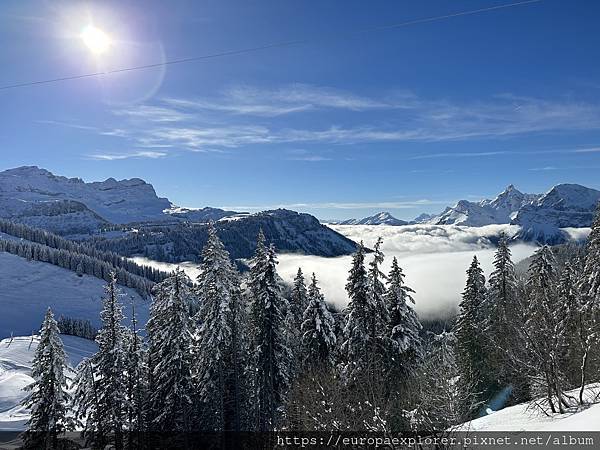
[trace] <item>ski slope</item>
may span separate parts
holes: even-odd
[[[11,336],[28,335],[38,331],[47,308],[52,308],[57,319],[61,314],[72,318],[89,320],[98,328],[105,281],[87,275],[79,276],[74,272],[44,262],[32,261],[0,251],[0,338]],[[142,299],[134,289],[122,288],[124,296],[120,299],[124,306],[125,316],[129,317],[132,303],[136,305],[136,314],[141,324],[145,324],[148,316],[149,301]]]
[[[24,387],[32,383],[31,372],[31,365],[35,350],[39,341],[37,336],[7,338],[0,341],[0,431],[23,430],[30,414],[21,404],[27,393],[23,391]],[[68,358],[68,364],[70,368],[75,368],[83,358],[93,355],[98,347],[93,341],[71,336],[61,335]],[[70,369],[68,376],[72,377],[73,373]]]

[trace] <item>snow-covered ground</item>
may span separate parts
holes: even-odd
[[[511,406],[464,424],[459,430],[464,431],[506,431],[510,432],[529,431],[600,431],[600,384],[589,385],[585,392],[586,400],[592,405],[579,409],[575,408],[570,412],[563,414],[546,414],[539,409],[527,403]],[[579,393],[577,389],[568,393],[577,398]]]
[[[0,341],[0,431],[15,430],[22,430],[29,417],[28,411],[20,404],[27,394],[22,389],[33,382],[31,375],[31,364],[38,341],[37,337],[32,338],[28,337],[21,337],[7,338]],[[93,355],[97,348],[96,344],[92,341],[76,337],[61,335],[70,368],[75,368],[83,358]],[[73,373],[69,371],[68,377],[72,377]]]
[[[32,261],[0,251],[0,338],[15,335],[29,335],[34,331],[38,331],[47,308],[51,306],[57,318],[62,314],[73,318],[90,320],[95,326],[99,326],[99,316],[105,281],[86,275],[79,277],[76,273],[47,263]],[[122,288],[124,296],[121,300],[125,306],[125,315],[130,317],[130,304],[134,302],[140,323],[145,323],[147,319],[149,302],[141,298],[137,292],[128,288]]]

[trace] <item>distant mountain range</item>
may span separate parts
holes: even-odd
[[[53,232],[71,238],[100,240],[107,248],[129,256],[135,250],[144,253],[153,253],[149,245],[161,246],[162,259],[179,261],[197,257],[206,234],[204,223],[215,221],[221,237],[235,259],[251,257],[259,228],[263,230],[269,242],[275,244],[279,251],[298,252],[322,256],[337,256],[352,253],[357,246],[354,242],[322,224],[312,216],[285,210],[277,210],[251,214],[206,207],[198,209],[178,207],[165,198],[158,197],[152,185],[138,178],[118,181],[112,178],[101,182],[87,183],[80,179],[58,176],[44,169],[33,166],[26,166],[0,172],[0,217]],[[102,232],[109,229],[113,234]]]
[[[350,219],[342,221],[336,222],[336,224],[343,225],[393,225],[391,226],[407,225],[409,222],[398,219],[394,217],[388,212],[383,212],[361,219]]]
[[[494,224],[511,224],[520,226],[520,231],[513,238],[551,243],[560,242],[565,238],[564,228],[579,228],[591,226],[597,205],[600,201],[600,191],[576,184],[558,184],[544,194],[526,194],[521,192],[511,184],[494,199],[487,199],[476,202],[461,200],[452,207],[448,207],[438,215],[423,214],[408,222],[397,219],[386,211],[363,219],[351,219],[336,223],[344,225],[401,225],[423,223],[439,225],[457,225],[477,227]]]

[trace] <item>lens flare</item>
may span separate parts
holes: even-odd
[[[106,33],[100,29],[92,25],[87,25],[82,31],[80,36],[84,43],[92,53],[96,55],[100,55],[107,52],[110,48],[112,44],[110,37]]]

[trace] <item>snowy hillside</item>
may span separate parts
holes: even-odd
[[[99,316],[105,282],[97,278],[87,275],[79,276],[75,273],[47,263],[27,260],[11,254],[0,252],[0,338],[12,335],[29,335],[38,329],[48,306],[52,308],[56,316],[64,315],[73,318],[90,320],[95,326],[99,326]],[[133,301],[136,306],[136,312],[140,317],[140,322],[145,323],[148,312],[148,302],[140,297],[133,289],[123,288],[124,297],[122,301],[127,307]],[[131,316],[126,308],[125,315]]]
[[[398,219],[394,217],[388,212],[383,212],[361,219],[350,219],[339,222],[336,224],[343,225],[391,225],[395,226],[404,225],[408,224],[408,222]]]
[[[29,417],[27,410],[19,405],[27,393],[21,389],[34,382],[30,375],[32,358],[38,343],[37,337],[26,336],[22,337],[7,338],[0,341],[0,431],[15,430],[23,430]],[[93,341],[72,336],[61,335],[70,368],[75,368],[83,358],[89,357],[96,351],[97,347]]]
[[[48,223],[56,227],[63,221],[69,227],[73,214],[78,213],[77,220],[89,219],[90,230],[99,222],[125,223],[161,219],[166,217],[162,211],[172,207],[171,203],[166,198],[159,198],[151,185],[138,178],[118,181],[112,178],[99,182],[85,183],[82,179],[57,176],[44,169],[32,166],[12,169],[0,173],[0,216],[7,218],[24,218],[25,223],[31,223],[32,217],[46,216],[51,218]]]
[[[600,431],[600,383],[588,387],[585,393],[587,401],[594,404],[582,409],[575,408],[570,412],[563,414],[546,414],[531,404],[525,403],[505,408],[467,423],[460,427],[460,431],[506,431],[510,432],[529,431]],[[578,397],[578,388],[568,393],[574,397]]]

